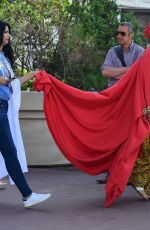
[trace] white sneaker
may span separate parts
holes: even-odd
[[[32,193],[30,197],[28,198],[26,199],[28,200],[23,201],[23,203],[25,207],[26,208],[31,206],[42,202],[48,199],[51,195],[52,194],[44,194]]]

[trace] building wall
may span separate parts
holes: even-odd
[[[149,21],[150,23],[150,0],[117,0],[118,5],[120,5],[120,7],[122,10],[123,11],[129,12],[130,11],[134,12],[135,15],[138,21],[142,28],[144,28]]]
[[[117,3],[121,5],[122,6],[126,7],[143,8],[150,9],[150,0],[117,0]]]
[[[22,101],[20,111],[20,122],[22,134],[23,137],[26,154],[28,165],[34,166],[41,165],[39,166],[49,165],[53,165],[68,164],[69,162],[65,159],[60,151],[57,147],[48,129],[43,110],[43,93],[31,92],[22,92]]]
[[[146,12],[142,12],[141,10],[141,12],[135,11],[134,13],[136,17],[142,28],[146,28],[144,27],[146,26],[149,21],[150,23],[150,13]]]

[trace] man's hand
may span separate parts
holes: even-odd
[[[122,77],[122,76],[123,75],[119,76],[118,76],[113,79],[118,80]]]
[[[0,78],[0,84],[3,85],[8,85],[10,82],[9,78],[8,80],[5,76],[1,77]]]

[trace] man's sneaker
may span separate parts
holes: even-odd
[[[30,197],[28,198],[26,199],[28,200],[23,200],[23,203],[25,207],[26,208],[31,206],[42,202],[48,199],[51,195],[52,194],[42,194],[32,193]]]

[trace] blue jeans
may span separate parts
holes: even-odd
[[[25,198],[31,195],[32,192],[27,183],[23,173],[19,162],[17,156],[17,151],[13,141],[11,133],[8,119],[7,115],[8,105],[7,101],[0,99],[0,150],[4,159],[5,163],[8,173],[18,188],[24,198]]]

